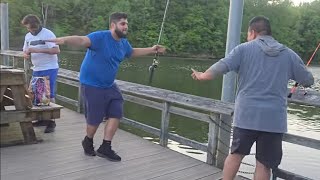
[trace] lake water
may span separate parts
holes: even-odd
[[[152,86],[160,88],[211,98],[216,99],[220,99],[222,84],[222,78],[213,81],[205,82],[199,82],[192,80],[190,67],[202,71],[206,70],[215,60],[204,60],[164,57],[160,57],[160,63],[154,74]],[[284,143],[284,155],[280,168],[315,179],[319,179],[320,175],[320,151],[288,143]],[[290,104],[288,108],[288,121],[289,133],[300,135],[316,139],[320,139],[320,108],[307,106]],[[117,79],[146,85],[149,77],[148,68],[152,61],[153,57],[142,57],[144,58],[133,59],[123,62],[117,76]],[[182,117],[172,115],[170,123],[170,132],[175,133],[200,142],[207,142],[208,127],[207,123],[202,123]],[[131,119],[159,128],[161,119],[161,113],[160,111],[138,106],[131,103],[125,103],[125,116]],[[78,71],[83,58],[83,53],[79,53],[63,52],[60,56],[60,67],[63,68]],[[179,144],[175,142],[170,141],[168,147],[172,149],[204,161],[206,157],[206,153]],[[310,69],[316,78],[316,83],[313,89],[320,90],[320,67],[311,67]],[[61,85],[58,89],[59,93],[73,98],[77,97],[72,89]],[[146,139],[157,143],[158,139],[141,132],[133,130],[129,127],[122,127],[129,131],[134,132]],[[239,173],[251,178],[254,167],[242,164],[240,170],[248,173]],[[244,162],[255,165],[254,156],[249,156],[244,159]],[[251,150],[254,154],[255,147]]]

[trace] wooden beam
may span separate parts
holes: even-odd
[[[157,136],[159,137],[160,135],[160,130],[157,128],[141,123],[128,118],[123,117],[125,118],[121,119],[121,123],[123,123],[129,125],[133,127],[144,131]]]
[[[7,87],[8,86],[4,85],[0,87],[0,104],[3,100],[3,97],[5,92],[7,88]]]
[[[320,150],[320,140],[300,136],[286,133],[283,137],[283,141],[299,145],[311,148]]]
[[[56,97],[56,99],[66,103],[69,104],[70,104],[76,107],[78,106],[78,101],[76,100],[74,100],[70,98],[62,96],[57,94]]]
[[[25,122],[32,121],[32,120],[28,115],[26,111],[1,111],[0,113],[1,117],[0,120],[0,124],[10,123],[17,122]]]
[[[2,55],[12,56],[17,57],[23,57],[23,51],[19,51],[7,50],[1,50],[0,53]]]
[[[207,161],[206,161],[208,164],[215,165],[217,160],[217,152],[218,136],[219,128],[218,124],[220,119],[220,115],[218,114],[213,114],[212,117],[213,120],[209,123],[208,141],[207,152]]]
[[[293,173],[288,171],[277,168],[277,169],[272,170],[273,180],[276,180],[278,178],[289,180],[312,180],[312,179],[299,175]]]
[[[1,86],[6,85],[25,85],[25,80],[24,73],[20,74],[21,73],[14,73],[10,74],[9,72],[4,73],[2,69],[1,71],[0,76],[0,84]]]
[[[160,145],[164,147],[167,147],[168,141],[168,134],[169,126],[170,114],[169,109],[170,111],[170,104],[168,102],[164,102],[163,104],[163,108],[162,112],[161,121],[160,138]]]

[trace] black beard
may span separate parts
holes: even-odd
[[[125,34],[118,29],[115,29],[115,31],[116,35],[120,38],[126,38],[126,34]]]

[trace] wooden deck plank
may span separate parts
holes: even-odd
[[[54,154],[42,154],[37,156],[37,159],[32,159],[33,156],[27,159],[23,159],[23,162],[30,162],[28,163],[20,163],[16,162],[17,165],[13,166],[12,163],[9,170],[8,167],[4,167],[2,170],[8,173],[2,173],[2,178],[9,177],[24,177],[26,173],[34,170],[34,167],[38,167],[37,169],[38,173],[34,174],[31,179],[36,178],[52,176],[59,174],[64,174],[78,171],[84,169],[90,168],[91,166],[95,167],[104,166],[112,164],[113,163],[98,157],[89,157],[84,155],[82,149],[78,148],[77,147],[77,151],[72,149],[67,152],[58,152]],[[140,150],[141,146],[136,145],[136,148],[121,149],[119,152],[123,158],[123,162],[138,158],[144,157],[148,155],[154,155],[160,153],[165,150],[164,148],[160,149],[155,146],[152,148],[148,148],[144,150]],[[128,152],[121,153],[126,150]],[[97,164],[97,159],[100,161]]]
[[[218,174],[222,171],[221,170],[216,168],[217,169],[211,169],[213,168],[204,163],[202,163],[198,165],[190,168],[186,168],[175,172],[165,174],[165,175],[153,178],[150,179],[155,180],[159,180],[174,179],[178,180],[179,179],[196,179],[201,178],[206,176],[210,176]]]
[[[28,179],[44,179],[53,178],[57,177],[57,179],[70,179],[62,176],[67,175],[72,173],[85,171],[86,170],[90,172],[96,172],[96,169],[102,168],[105,169],[110,169],[110,167],[113,167],[114,162],[111,162],[105,159],[97,157],[89,157],[84,155],[81,150],[81,152],[75,152],[79,155],[73,158],[73,162],[70,158],[68,162],[63,162],[51,164],[45,163],[48,161],[42,161],[42,165],[36,165],[32,164],[31,166],[39,168],[34,168],[21,171],[14,173],[5,174],[1,174],[1,179],[23,179],[28,173]],[[131,157],[127,159],[122,161],[121,163],[125,164],[132,159],[139,159],[139,157],[145,157],[149,154],[154,155],[161,152],[153,150],[152,152],[146,153],[147,152],[135,154],[133,153]],[[80,177],[85,175],[88,173],[83,173]],[[32,172],[29,176],[28,172]],[[136,160],[142,163],[140,160]]]
[[[222,172],[217,172],[219,173],[211,174],[211,175],[200,178],[197,180],[222,180],[223,174],[222,176]],[[239,178],[237,177],[233,180],[240,180],[236,178]]]
[[[135,173],[146,170],[150,170],[153,166],[161,167],[165,164],[172,163],[173,159],[174,159],[175,155],[171,154],[167,155],[168,151],[153,155],[137,158],[130,160],[126,160],[119,163],[112,163],[106,161],[101,165],[93,169],[89,167],[89,168],[81,170],[71,173],[49,178],[47,178],[51,180],[56,179],[67,179],[71,180],[76,179],[104,179],[108,176],[108,179],[119,179],[134,175]],[[180,160],[184,158],[178,157],[177,160]]]
[[[186,168],[191,168],[200,164],[202,164],[202,162],[198,161],[194,161],[194,159],[174,154],[169,153],[171,154],[170,155],[166,155],[162,157],[159,161],[149,163],[145,163],[141,166],[137,167],[130,167],[126,168],[126,172],[122,170],[116,172],[112,171],[111,176],[107,176],[112,179],[125,179],[132,180],[141,179],[145,179],[146,177],[151,178],[164,175],[171,172],[180,170]],[[104,177],[108,175],[104,173],[103,173],[101,177]],[[103,178],[100,178],[100,180],[103,180]],[[128,171],[129,171],[129,173],[125,173]]]
[[[61,149],[55,151],[51,151],[45,152],[45,151],[34,154],[23,155],[18,159],[13,157],[7,158],[2,159],[2,161],[7,163],[1,163],[1,167],[4,173],[9,173],[17,171],[24,170],[27,165],[40,166],[44,163],[49,164],[53,164],[68,159],[72,157],[77,161],[77,157],[82,158],[83,152],[82,148],[79,143],[73,147]],[[123,158],[123,159],[127,159],[136,158],[136,156],[143,154],[152,154],[152,153],[156,154],[160,151],[164,151],[155,146],[140,150],[142,145],[136,142],[138,141],[133,141],[130,145],[126,144],[125,149],[122,145],[117,151]],[[16,164],[21,161],[22,163]],[[132,151],[138,151],[133,153]]]
[[[60,119],[56,120],[57,124],[56,131],[50,134],[43,134],[43,142],[32,145],[14,146],[1,148],[1,180],[40,179],[58,180],[65,179],[69,180],[76,179],[119,180],[124,179],[128,180],[147,179],[197,179],[209,177],[214,179],[216,173],[220,177],[221,170],[197,160],[145,140],[137,136],[121,130],[118,130],[113,141],[113,147],[122,158],[122,162],[112,162],[102,158],[85,156],[81,146],[81,141],[85,134],[85,121],[84,116],[68,109],[62,109]],[[97,135],[94,139],[96,150],[103,140],[103,125],[97,130]]]

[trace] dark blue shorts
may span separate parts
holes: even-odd
[[[33,71],[33,76],[36,77],[40,77],[49,76],[50,86],[50,98],[55,98],[55,91],[56,81],[58,73],[58,69],[48,69],[50,70],[37,71]]]
[[[116,84],[114,84],[109,88],[100,88],[87,85],[81,84],[81,94],[83,99],[85,111],[85,115],[87,122],[87,124],[95,126],[97,126],[102,122],[104,118],[114,118],[121,119],[123,116],[123,105],[124,101],[120,90]]]
[[[231,149],[231,154],[237,153],[235,154],[249,155],[252,146],[255,141],[256,143],[256,159],[261,163],[267,167],[272,169],[277,168],[281,161],[282,157],[282,141],[283,133],[274,133],[245,129],[234,127],[233,132],[233,139]]]

